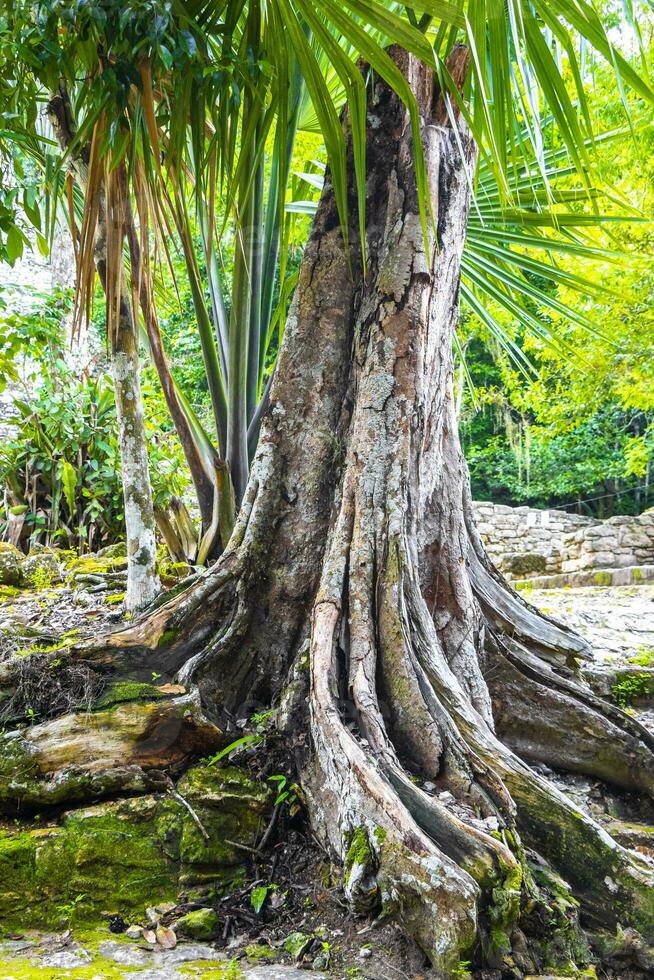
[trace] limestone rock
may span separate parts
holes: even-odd
[[[45,548],[37,550],[33,548],[22,564],[22,576],[25,585],[32,588],[43,588],[61,582],[62,578],[60,565],[55,554],[52,550]]]
[[[13,545],[6,542],[0,542],[0,585],[17,586],[21,584],[22,580],[22,566],[24,559],[24,555]]]
[[[131,946],[127,946],[119,941],[105,941],[100,943],[98,949],[102,956],[115,963],[123,966],[134,967],[148,966],[152,960],[150,954],[145,950]]]
[[[47,954],[41,958],[41,963],[42,967],[51,969],[56,968],[68,970],[88,966],[92,959],[91,954],[86,950],[82,948],[75,948],[77,949],[60,950]]]
[[[184,779],[205,788],[211,802],[193,801],[193,807],[207,835],[206,840],[185,805],[167,793],[104,802],[70,811],[42,826],[29,825],[0,831],[0,918],[5,928],[24,925],[52,928],[60,927],[60,904],[80,894],[87,896],[76,913],[76,923],[97,921],[106,909],[132,923],[145,923],[145,908],[175,907],[182,892],[190,901],[194,892],[205,889],[214,896],[245,880],[244,852],[225,841],[252,845],[260,822],[268,820],[275,793],[269,785],[262,786],[233,766],[221,770],[200,765],[201,776],[189,770]],[[141,927],[132,924],[127,935],[140,938]],[[128,941],[120,948],[131,948]]]

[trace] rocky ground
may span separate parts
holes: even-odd
[[[629,662],[630,658],[641,656],[646,653],[654,654],[654,583],[634,586],[543,590],[532,590],[524,597],[543,611],[565,623],[589,639],[593,646],[595,662],[599,665],[612,665]]]
[[[107,549],[105,554],[78,557],[71,552],[55,551],[37,546],[27,557],[6,542],[0,542],[0,660],[18,652],[27,652],[34,647],[63,642],[117,625],[123,619],[123,604],[126,579],[126,561],[122,546]]]
[[[593,662],[584,666],[584,675],[596,691],[606,697],[610,697],[626,710],[637,714],[642,723],[654,732],[654,583],[635,586],[543,590],[529,591],[528,601],[555,618],[565,623],[588,639],[593,647]]]
[[[277,827],[268,835],[268,818],[263,819],[252,839],[234,836],[246,870],[239,886],[212,901],[162,902],[127,920],[106,907],[102,925],[90,931],[84,924],[84,908],[91,898],[82,891],[59,907],[58,926],[54,931],[37,931],[15,916],[0,937],[0,977],[15,980],[75,978],[82,980],[160,980],[199,977],[208,980],[299,980],[302,976],[388,980],[433,976],[419,951],[391,923],[373,929],[367,920],[351,916],[343,901],[337,873],[303,824],[300,809],[285,803],[278,810]],[[549,590],[529,593],[529,601],[586,635],[595,646],[595,661],[586,672],[593,686],[654,727],[652,664],[654,649],[654,585],[634,587]],[[123,620],[118,580],[94,581],[103,572],[87,565],[59,581],[37,581],[37,588],[0,590],[0,657],[116,626]],[[646,825],[654,825],[654,813],[645,812],[641,804],[585,778],[547,772],[581,807],[616,831],[622,842],[654,862],[654,848]],[[31,826],[31,834],[42,835],[44,852],[71,836],[64,817],[58,828]],[[257,781],[271,778],[257,771],[253,746],[234,758]],[[623,979],[649,974],[619,968],[615,971],[582,974]],[[96,807],[74,812],[73,821],[97,820]],[[475,980],[504,980],[497,970],[474,973]],[[187,797],[205,820],[202,794]],[[110,819],[109,809],[127,808],[128,802],[103,805],[103,820]],[[10,821],[0,832],[0,865],[4,833],[17,838]],[[472,977],[464,963],[454,977]],[[79,850],[70,852],[73,864],[83,860]],[[186,812],[186,837],[192,817]],[[115,575],[114,565],[103,574]]]
[[[207,942],[181,941],[173,948],[131,941],[123,935],[113,935],[107,930],[89,932],[81,929],[57,934],[36,934],[31,932],[0,942],[0,968],[3,980],[65,980],[193,980],[305,980],[309,977],[320,980],[336,976],[351,978],[368,976],[391,980],[421,977],[412,965],[403,964],[404,968],[397,967],[398,958],[383,937],[375,937],[375,953],[370,942],[359,946],[363,957],[353,961],[355,965],[334,970],[325,952],[326,971],[314,968],[308,959],[297,959],[280,944],[277,948],[266,945],[251,945],[245,950],[223,952]],[[304,937],[304,945],[315,942],[327,948],[332,942]],[[289,938],[297,944],[299,933],[293,933]],[[364,968],[372,963],[372,971]]]

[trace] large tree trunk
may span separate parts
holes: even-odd
[[[398,49],[392,52],[418,98],[434,218],[425,241],[421,226],[408,110],[378,77],[370,81],[366,231],[369,269],[364,279],[356,229],[356,195],[351,187],[350,255],[346,255],[328,176],[305,256],[256,456],[236,528],[222,558],[197,584],[133,626],[70,653],[100,673],[147,678],[152,670],[195,686],[218,731],[261,704],[277,706],[277,725],[291,747],[313,827],[345,868],[345,892],[355,909],[396,916],[430,956],[438,975],[449,976],[461,957],[532,972],[539,955],[524,942],[550,936],[546,958],[575,956],[574,909],[566,885],[559,881],[557,898],[530,874],[526,849],[544,856],[564,877],[592,926],[630,925],[654,941],[654,873],[642,859],[621,847],[529,764],[536,761],[596,776],[629,790],[651,795],[654,788],[653,740],[637,722],[594,696],[577,676],[576,663],[590,654],[584,641],[526,605],[490,566],[473,524],[467,476],[455,420],[451,342],[457,322],[460,264],[469,204],[468,174],[474,172],[475,148],[462,120],[452,130],[428,69]],[[466,51],[457,49],[449,66],[454,78],[464,75]]]

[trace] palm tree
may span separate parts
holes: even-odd
[[[131,627],[66,653],[114,677],[133,670],[136,660],[201,692],[206,710],[221,718],[242,717],[255,705],[272,705],[315,830],[344,865],[344,892],[354,909],[394,914],[427,952],[439,976],[452,976],[461,958],[533,973],[551,956],[584,961],[577,907],[604,929],[629,924],[648,941],[654,940],[653,871],[579,810],[534,765],[556,766],[651,796],[654,790],[653,738],[637,721],[594,695],[576,675],[577,663],[590,655],[587,642],[524,603],[492,568],[476,530],[454,413],[452,347],[458,316],[465,235],[465,299],[483,315],[482,292],[515,311],[516,266],[527,269],[524,227],[549,219],[565,231],[570,200],[552,185],[551,147],[563,144],[587,200],[593,197],[593,138],[581,49],[590,47],[614,66],[618,91],[629,88],[650,105],[654,97],[648,82],[612,44],[595,9],[580,0],[445,3],[421,0],[409,10],[368,0],[275,0],[268,4],[191,0],[153,19],[149,5],[135,3],[116,25],[109,55],[75,99],[84,140],[100,130],[106,151],[124,162],[139,209],[142,257],[149,227],[176,228],[197,294],[186,181],[190,179],[207,268],[216,252],[215,196],[238,221],[231,311],[223,317],[213,289],[203,323],[205,359],[212,377],[218,448],[241,506],[223,555],[201,580]],[[324,135],[330,164],[295,291],[248,481],[247,432],[263,393],[264,269],[256,241],[282,224],[297,69]],[[274,119],[278,187],[262,223],[261,163]],[[86,51],[93,13],[74,10],[73,31],[61,36],[58,10],[51,42]],[[348,99],[343,119],[321,63],[326,56]],[[542,855],[566,880],[534,871],[527,852]],[[470,195],[481,165],[492,175],[493,193],[480,180],[470,220]],[[102,116],[115,104],[121,110],[115,128]],[[530,197],[536,173],[546,193]],[[493,194],[494,222],[484,217]]]

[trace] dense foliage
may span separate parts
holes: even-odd
[[[160,510],[190,472],[201,517],[205,557],[225,545],[244,486],[308,226],[328,161],[345,243],[363,222],[366,126],[365,79],[355,62],[361,56],[401,94],[417,126],[414,98],[383,47],[395,40],[433,66],[451,115],[457,105],[480,145],[479,172],[468,175],[476,193],[463,259],[462,299],[465,317],[458,344],[467,353],[461,375],[462,426],[476,494],[514,502],[561,504],[648,484],[651,452],[651,377],[638,361],[650,346],[651,281],[634,262],[617,266],[616,250],[648,254],[649,232],[617,221],[647,207],[651,173],[637,164],[650,135],[646,127],[654,98],[646,68],[649,20],[643,11],[608,2],[600,8],[567,0],[502,5],[424,0],[409,11],[365,0],[315,4],[157,0],[68,2],[43,0],[0,7],[0,98],[6,107],[0,132],[0,258],[13,263],[26,247],[28,224],[43,252],[53,241],[56,214],[64,215],[78,243],[77,325],[97,292],[93,258],[102,194],[117,220],[108,251],[104,323],[111,339],[119,296],[128,296],[150,362],[145,379],[153,490]],[[37,450],[12,444],[4,448],[6,478],[17,498],[16,472],[37,468],[52,513],[34,499],[31,517],[57,534],[62,513],[82,540],[92,527],[105,537],[121,524],[113,484],[89,499],[74,516],[60,491],[64,462],[76,466],[79,490],[93,467],[59,445],[49,464],[39,463]],[[95,431],[100,375],[89,381],[68,375],[62,360],[47,364],[36,407],[26,400],[22,424],[44,430],[60,399],[75,406],[75,424]],[[465,42],[471,54],[463,101],[445,62],[455,42]],[[68,430],[101,472],[118,472],[113,458],[98,458],[99,441],[73,427]],[[649,501],[641,491],[606,498],[598,509],[635,509]],[[9,331],[0,356],[7,377],[14,374],[21,333]],[[348,98],[353,158],[347,161],[339,113]],[[346,199],[348,166],[357,175],[357,201]],[[101,443],[116,452],[109,414]],[[63,111],[66,132],[53,139],[55,116]],[[421,155],[416,145],[417,184],[425,186]],[[430,220],[428,204],[421,199],[423,227]]]
[[[471,384],[462,394],[462,433],[475,496],[507,503],[530,503],[539,506],[569,506],[601,516],[637,512],[653,505],[652,470],[654,455],[654,284],[651,255],[653,241],[650,217],[654,205],[652,156],[654,141],[651,112],[637,100],[628,99],[633,131],[625,123],[623,107],[616,103],[613,77],[598,65],[591,76],[597,127],[611,135],[595,147],[606,187],[600,202],[605,221],[575,231],[578,239],[598,248],[609,246],[614,250],[613,258],[563,255],[556,258],[560,274],[579,276],[599,287],[596,293],[580,297],[565,281],[524,271],[543,292],[576,308],[589,323],[575,321],[535,298],[529,308],[547,333],[527,332],[519,318],[496,305],[494,313],[523,359],[512,358],[473,310],[466,314],[463,327],[466,360]],[[625,201],[632,210],[631,220],[615,221],[618,212],[627,217]]]
[[[121,462],[116,433],[116,417],[112,383],[101,355],[92,357],[88,363],[77,365],[66,349],[64,317],[70,312],[71,296],[56,293],[49,297],[32,297],[38,309],[33,313],[11,313],[0,319],[3,354],[14,353],[12,362],[10,411],[5,422],[8,430],[0,445],[0,483],[5,486],[7,514],[21,520],[20,539],[26,544],[37,541],[85,549],[111,544],[125,533],[121,478]],[[155,502],[166,507],[172,494],[182,493],[188,484],[181,453],[172,435],[158,387],[147,379],[143,389],[146,397],[150,455]]]

